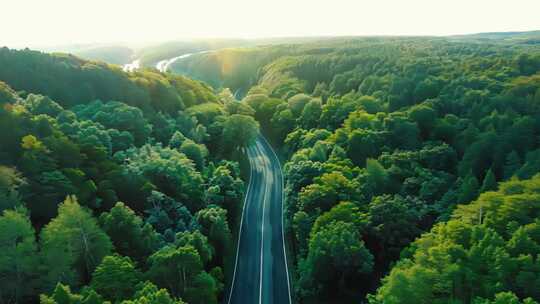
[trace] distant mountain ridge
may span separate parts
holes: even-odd
[[[478,39],[499,40],[510,41],[523,40],[524,42],[531,41],[538,43],[540,43],[540,30],[536,30],[534,31],[522,31],[500,32],[488,32],[471,34],[463,35],[459,35],[449,36],[449,38],[466,39]]]
[[[321,36],[319,37],[314,36],[310,37],[285,37],[242,39],[201,39],[164,41],[160,43],[152,43],[135,45],[127,43],[105,44],[76,44],[42,48],[44,47],[33,48],[46,52],[61,52],[73,54],[79,57],[91,60],[97,60],[109,63],[122,65],[130,62],[136,59],[140,59],[143,66],[152,66],[161,60],[168,59],[184,54],[206,50],[212,50],[226,48],[249,47],[267,45],[290,44],[300,44],[322,40],[345,39],[368,37],[388,37],[386,36]],[[492,32],[485,32],[469,34],[444,36],[440,37],[455,40],[487,40],[495,42],[518,42],[524,44],[540,44],[540,30],[528,31]]]

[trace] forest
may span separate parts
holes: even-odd
[[[286,178],[286,225],[295,266],[294,285],[296,300],[300,303],[493,303],[535,303],[540,301],[540,233],[540,203],[538,199],[540,160],[540,49],[537,44],[514,40],[488,41],[475,39],[419,38],[381,38],[337,39],[312,43],[226,50],[195,56],[186,61],[175,63],[172,69],[219,86],[229,86],[233,90],[247,90],[243,102],[252,107],[263,131],[281,150]]]
[[[251,144],[260,130],[279,151],[285,178],[285,225],[295,303],[328,303],[411,304],[423,303],[504,304],[540,304],[540,45],[534,41],[461,38],[402,37],[332,38],[294,43],[222,49],[193,56],[173,64],[169,74],[150,68],[124,74],[119,66],[63,54],[48,54],[30,50],[0,49],[0,287],[0,303],[222,303],[230,277],[243,200],[248,182],[242,148]]]
[[[16,51],[5,48],[0,51],[0,168],[0,303],[219,303],[228,276],[234,240],[231,231],[236,230],[245,184],[240,170],[238,149],[253,140],[259,125],[252,117],[229,111],[232,107],[205,84],[179,76],[160,74],[154,70],[125,74],[120,67],[98,62],[85,61],[69,55],[47,54],[28,50]]]

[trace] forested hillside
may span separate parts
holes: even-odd
[[[0,52],[0,250],[0,303],[185,303],[216,303],[222,299],[224,286],[229,275],[234,239],[231,232],[237,229],[245,186],[240,173],[238,149],[252,140],[259,126],[252,117],[229,111],[237,107],[217,96],[206,84],[183,77],[147,70],[126,74],[118,67],[60,54],[51,55],[28,50],[18,51],[2,48]]]
[[[202,40],[188,41],[173,41],[144,47],[136,51],[136,56],[141,59],[141,63],[145,66],[153,65],[161,60],[173,58],[180,55],[190,53],[194,53],[203,51],[219,49],[227,47],[249,45],[252,41],[239,39],[200,39]]]
[[[252,107],[263,130],[281,149],[286,160],[286,218],[296,269],[294,279],[297,300],[302,303],[359,303],[370,293],[369,303],[511,303],[540,301],[539,237],[537,231],[540,201],[536,196],[540,166],[540,48],[531,44],[472,40],[465,42],[442,38],[350,38],[294,45],[224,51],[201,55],[179,63],[176,68],[216,85],[231,86],[232,91],[255,83],[243,101]],[[199,63],[203,68],[190,73]]]
[[[27,50],[19,51],[2,48],[0,52],[0,63],[3,67],[0,71],[0,80],[6,82],[15,90],[42,94],[48,96],[63,106],[69,107],[82,103],[87,103],[97,99],[106,101],[111,100],[122,101],[132,106],[138,107],[144,111],[151,111],[175,114],[186,107],[201,103],[218,101],[211,91],[205,84],[183,77],[166,74],[160,74],[151,70],[145,70],[132,74],[123,73],[119,66],[111,65],[102,62],[86,61],[71,55],[63,54],[50,55],[35,51]]]
[[[532,179],[520,180],[515,179],[499,184],[499,191],[489,191],[482,193],[478,199],[472,203],[458,206],[453,215],[451,220],[437,224],[431,231],[418,239],[403,252],[401,259],[384,280],[382,287],[378,289],[376,296],[370,297],[370,303],[514,303],[532,303],[540,298],[538,256],[540,240],[540,175],[535,175]]]
[[[172,71],[207,82],[149,69],[124,74],[120,67],[82,59],[69,55],[0,49],[0,247],[0,303],[216,303],[226,298],[223,292],[231,274],[234,234],[238,227],[246,184],[240,171],[241,148],[251,143],[259,127],[280,151],[285,179],[285,223],[295,301],[299,303],[356,303],[385,304],[415,303],[531,304],[540,302],[540,49],[533,32],[513,35],[486,34],[468,37],[391,37],[310,39],[301,43],[226,49],[195,55],[173,64]]]

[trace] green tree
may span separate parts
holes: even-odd
[[[202,271],[193,278],[192,287],[189,288],[185,297],[188,303],[199,304],[218,304],[217,292],[218,293],[218,285],[214,277],[207,273]]]
[[[388,186],[388,174],[386,169],[375,159],[367,159],[366,162],[366,177],[365,175],[366,184],[372,195],[376,195],[384,193]]]
[[[321,141],[317,141],[313,147],[309,152],[309,156],[310,160],[320,162],[325,162],[327,159],[329,152],[329,147],[328,143]]]
[[[114,153],[118,151],[125,150],[133,146],[134,142],[134,138],[132,134],[126,131],[121,131],[114,129],[110,129],[109,128],[108,133],[111,139],[112,148],[112,152]]]
[[[488,191],[491,191],[496,190],[497,186],[497,182],[495,176],[492,171],[493,170],[489,169],[486,174],[483,181],[482,185],[480,189],[480,193]]]
[[[287,100],[288,104],[288,106],[292,112],[295,117],[299,117],[302,113],[305,107],[313,98],[308,95],[300,93],[295,95],[291,97]]]
[[[146,219],[146,222],[151,224],[158,232],[163,233],[168,230],[170,230],[174,236],[174,231],[183,231],[189,229],[192,224],[192,214],[183,204],[157,191],[152,191],[150,196],[148,198],[148,203],[151,207],[145,211],[148,215]]]
[[[427,208],[423,206],[423,202],[413,200],[412,198],[404,198],[398,195],[394,196],[386,195],[374,197],[369,205],[368,219],[369,225],[369,234],[377,240],[375,245],[377,249],[376,256],[384,263],[391,261],[399,257],[401,250],[414,240],[422,232],[421,227],[422,220],[425,220],[425,216],[427,212]]]
[[[119,254],[131,257],[140,262],[142,262],[159,247],[160,243],[158,235],[150,224],[146,223],[129,208],[121,202],[117,202],[115,206],[108,212],[102,213],[99,218],[100,225],[110,238],[116,250]]]
[[[324,104],[321,115],[320,120],[321,120],[320,125],[332,130],[339,128],[351,113],[357,111],[362,107],[360,103],[362,101],[360,100],[367,101],[366,98],[361,97],[359,100],[356,95],[352,94],[347,94],[341,98],[333,97],[328,99],[328,101]]]
[[[97,100],[87,104],[79,105],[71,109],[75,112],[79,118],[92,120],[99,123],[107,128],[130,132],[138,145],[143,144],[151,133],[151,127],[140,108],[130,106],[124,103],[115,101],[104,102]]]
[[[478,298],[473,301],[473,304],[536,304],[537,302],[530,298],[527,298],[522,301],[514,294],[511,292],[500,292],[495,295],[495,299],[492,301],[484,299]]]
[[[367,221],[366,215],[360,212],[360,208],[355,203],[349,202],[341,202],[330,210],[324,213],[316,219],[316,220],[311,231],[312,234],[315,234],[323,230],[326,226],[332,224],[330,223],[341,221],[354,224],[356,230],[361,231],[366,227]]]
[[[314,128],[318,125],[320,117],[322,113],[322,109],[321,100],[315,99],[308,102],[303,109],[301,115],[299,119],[300,124],[303,128],[308,129]]]
[[[148,281],[137,285],[137,291],[132,299],[121,302],[123,304],[150,304],[148,303],[157,304],[185,304],[182,300],[171,297],[169,293],[166,289],[158,289],[158,287],[152,283]]]
[[[355,228],[353,224],[339,221],[333,222],[326,226],[318,232],[312,235],[309,242],[309,252],[307,258],[300,267],[300,282],[301,288],[310,289],[316,286],[320,286],[316,292],[319,298],[326,299],[339,295],[347,290],[347,283],[352,276],[371,272],[373,265],[373,257],[369,251],[365,248],[358,232]]]
[[[512,152],[507,155],[505,164],[504,169],[504,179],[508,179],[514,175],[522,165],[521,160],[519,156],[516,151],[513,150]]]
[[[261,94],[247,95],[243,102],[245,102],[255,110],[255,116],[256,120],[260,123],[263,128],[269,127],[271,119],[274,114],[280,106],[285,103],[284,100],[275,98],[269,98],[268,96]]]
[[[218,95],[219,99],[220,100],[222,104],[227,104],[236,102],[236,100],[233,94],[229,88],[223,88]]]
[[[201,258],[201,260],[205,265],[211,261],[214,254],[215,254],[214,249],[208,242],[208,238],[201,233],[202,232],[195,230],[197,231],[190,232],[186,231],[177,233],[175,239],[175,245],[181,247],[187,246],[191,246],[195,248],[198,252]]]
[[[148,261],[149,265],[149,269],[147,273],[148,277],[161,286],[170,290],[173,295],[177,296],[181,296],[185,295],[191,285],[192,286],[194,278],[203,270],[203,265],[199,254],[195,248],[188,245],[189,246],[179,247],[167,246],[162,248],[151,256]]]
[[[358,184],[354,181],[349,179],[339,172],[326,173],[315,179],[315,183],[303,188],[299,194],[299,203],[303,210],[310,212],[317,209],[324,212],[329,210],[340,201],[355,201],[358,197]]]
[[[463,178],[459,190],[458,202],[463,203],[464,203],[468,202],[476,198],[478,195],[479,188],[480,186],[477,179],[474,175],[470,174]]]
[[[434,109],[426,104],[420,104],[422,105],[417,105],[411,108],[409,113],[409,117],[418,124],[423,138],[427,138],[434,126],[437,115]]]
[[[199,210],[203,204],[203,179],[200,173],[196,169],[192,161],[183,154],[175,149],[159,145],[153,145],[147,144],[138,149],[131,149],[114,154],[116,159],[127,162],[123,169],[123,179],[118,181],[126,183],[124,179],[131,179],[135,176],[143,178],[143,183],[136,190],[145,192],[145,197],[148,197],[148,190],[161,189],[168,196],[173,198],[178,201],[182,201],[188,203],[187,207],[191,210]]]
[[[43,114],[48,115],[52,117],[56,117],[64,109],[60,105],[49,98],[50,97],[39,95],[29,94],[24,101],[24,106],[32,113],[36,115]]]
[[[27,205],[31,212],[32,217],[43,222],[50,219],[55,215],[55,211],[60,201],[67,196],[75,194],[78,191],[68,177],[61,170],[54,170],[41,173],[36,178],[29,182],[29,186],[31,189],[23,199],[28,202]]]
[[[69,286],[58,283],[50,296],[43,294],[40,297],[40,303],[43,304],[110,304],[110,302],[106,301],[92,289],[84,288],[81,294],[76,294],[72,292]]]
[[[234,101],[230,102],[226,102],[224,107],[226,112],[230,115],[237,114],[239,114],[249,116],[254,116],[255,112],[248,104],[241,102]]]
[[[388,115],[385,119],[384,123],[387,129],[390,133],[390,143],[395,147],[405,149],[413,149],[417,147],[419,143],[419,139],[420,131],[417,124],[408,120],[406,116],[401,112],[395,112]]]
[[[272,127],[271,130],[276,138],[281,142],[282,142],[289,133],[294,129],[296,121],[292,112],[289,108],[281,111],[276,111],[272,117],[271,122]]]
[[[210,244],[215,248],[216,252],[222,253],[217,257],[219,263],[223,262],[225,256],[229,255],[232,245],[232,237],[227,219],[227,211],[221,207],[215,206],[210,206],[200,211],[195,215],[195,219],[200,226],[200,231],[207,236]]]
[[[187,139],[181,145],[179,149],[184,154],[195,163],[196,170],[202,171],[205,164],[205,160],[208,155],[208,151],[204,145],[195,143],[194,141]]]
[[[347,143],[348,145],[347,150],[347,154],[356,165],[363,166],[368,158],[377,157],[380,152],[380,146],[383,141],[383,139],[379,132],[374,132],[370,130],[360,129],[356,129],[349,133]]]
[[[292,221],[292,226],[296,240],[296,244],[298,247],[301,254],[304,254],[307,249],[309,239],[309,235],[313,225],[314,221],[314,216],[310,216],[307,212],[303,211],[299,211],[294,214]]]
[[[182,144],[186,139],[186,137],[179,131],[175,131],[172,136],[169,142],[169,146],[173,148],[180,148]]]
[[[240,216],[242,199],[244,194],[244,182],[238,177],[225,165],[220,165],[214,169],[208,183],[209,187],[207,191],[207,198],[210,204],[218,205],[226,209],[230,218],[235,219]]]
[[[235,114],[228,117],[224,124],[223,129],[223,136],[222,140],[223,144],[223,148],[225,152],[231,152],[235,150],[240,147],[245,147],[253,143],[258,133],[259,125],[252,117],[238,114]]]
[[[382,287],[377,290],[376,296],[369,297],[369,303],[372,304],[402,304],[433,303],[434,298],[433,293],[433,289],[436,288],[434,282],[436,282],[437,274],[434,270],[427,269],[423,267],[415,267],[405,271],[397,273],[393,271],[389,276],[385,278]]]
[[[363,109],[368,113],[371,114],[375,114],[384,110],[384,107],[382,102],[376,98],[372,96],[369,96],[365,95],[358,98],[358,103],[361,107]]]
[[[21,196],[20,198],[19,188],[25,184],[26,182],[21,175],[16,169],[3,166],[0,166],[0,213],[7,209],[13,209],[16,207],[21,205]]]
[[[112,244],[108,236],[99,227],[95,218],[85,209],[79,205],[76,198],[72,196],[68,196],[64,202],[58,206],[58,216],[45,226],[41,232],[41,239],[42,253],[47,272],[45,279],[46,283],[51,287],[60,282],[76,286],[89,280],[91,274],[104,257],[110,253],[112,249]]]
[[[92,276],[92,280],[90,286],[102,296],[112,301],[118,301],[131,298],[135,290],[135,286],[140,282],[141,274],[129,258],[116,255],[104,257],[100,264],[96,268]]]
[[[17,100],[17,93],[10,87],[4,82],[0,82],[0,103],[12,103]]]
[[[27,301],[35,293],[39,278],[38,267],[40,263],[37,248],[34,229],[31,224],[29,219],[23,210],[15,211],[5,210],[0,218],[0,253],[0,284],[1,288],[0,297],[1,301],[7,303],[18,303]]]

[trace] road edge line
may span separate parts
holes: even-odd
[[[242,212],[240,225],[238,233],[238,240],[236,253],[235,264],[233,272],[233,277],[232,281],[229,295],[227,303],[230,304],[231,299],[234,288],[235,279],[237,266],[238,262],[239,249],[240,245],[241,235],[243,225],[244,213],[246,206],[248,196],[251,189],[252,183],[252,168],[253,168],[251,160],[248,155],[247,149],[250,147],[248,147],[244,149],[246,149],[246,155],[248,159],[250,169],[248,170],[250,171],[249,178],[248,187],[245,194]]]

